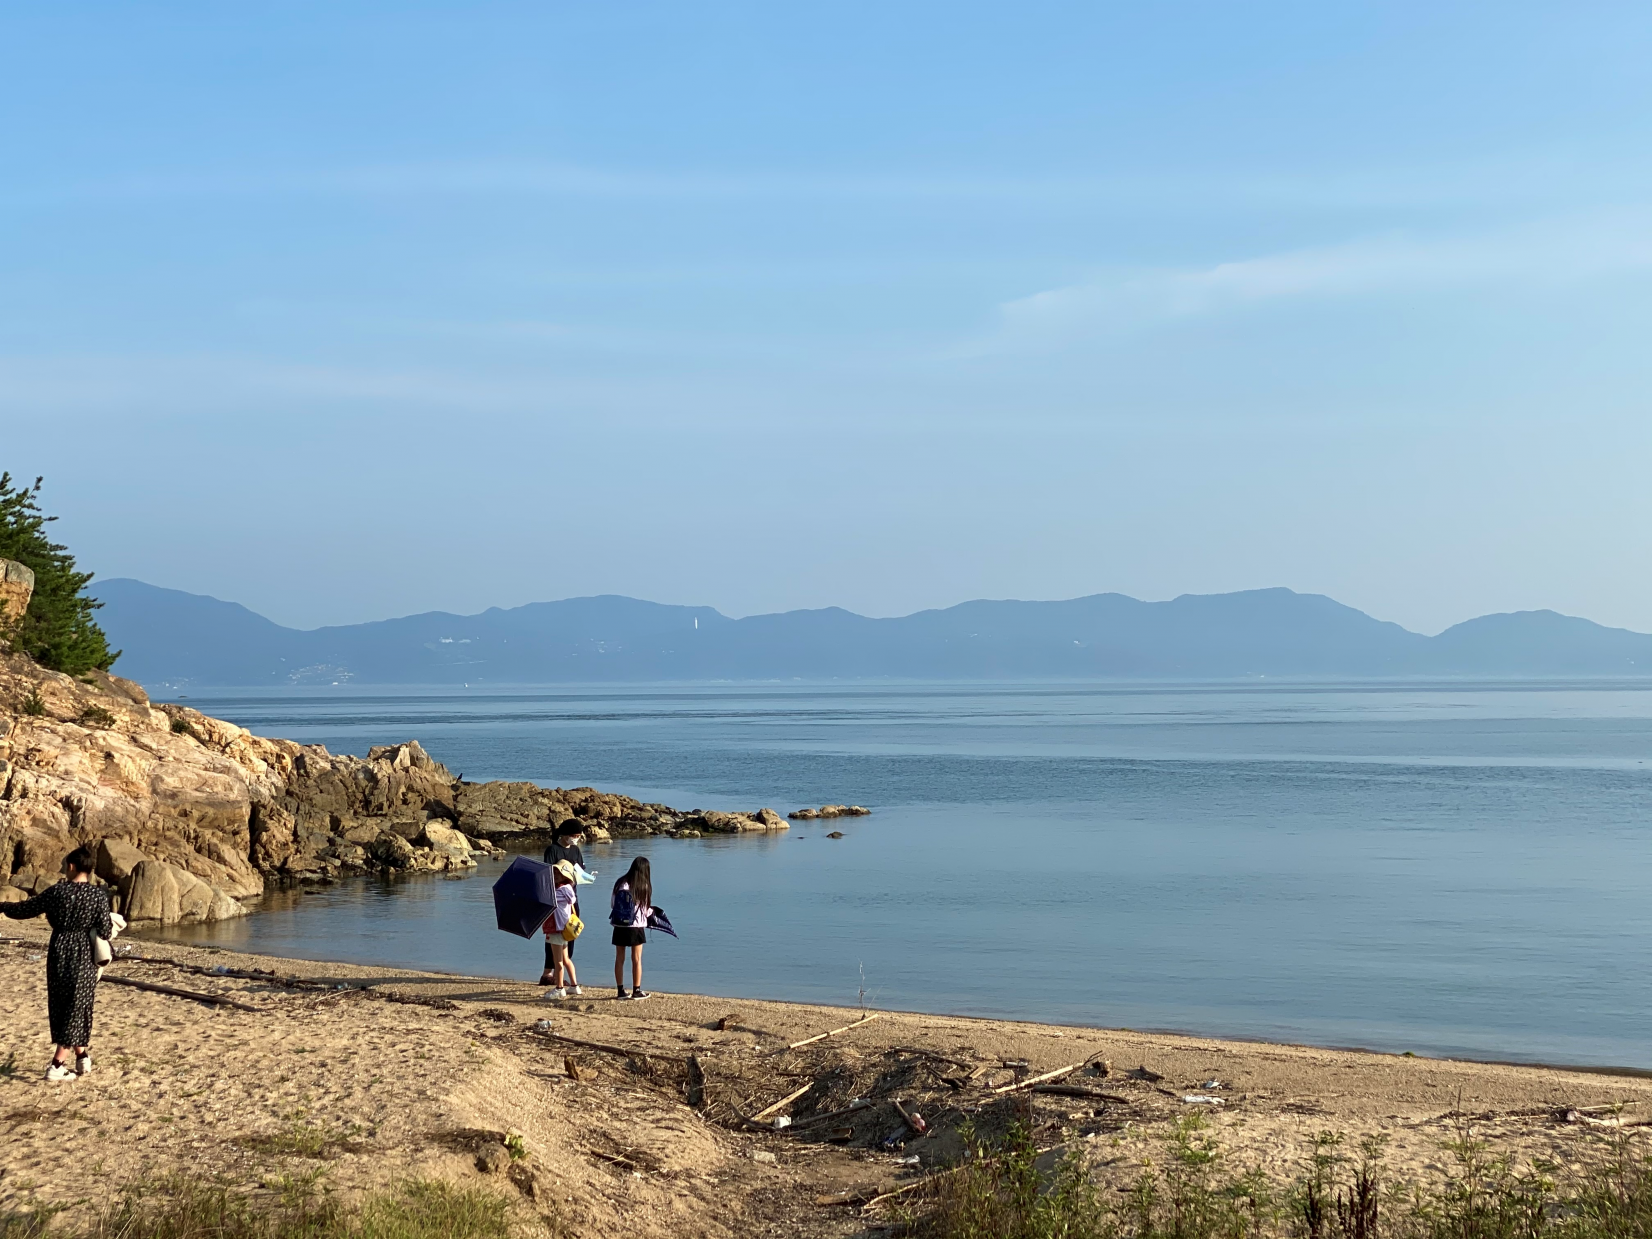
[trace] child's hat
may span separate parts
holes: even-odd
[[[564,877],[571,883],[577,882],[577,876],[574,866],[570,861],[563,859],[556,862],[553,866],[554,871]]]

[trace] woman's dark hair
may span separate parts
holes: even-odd
[[[639,907],[651,907],[651,884],[650,865],[647,857],[638,857],[633,860],[629,869],[619,881],[628,883],[632,901]]]
[[[68,854],[64,862],[65,866],[80,872],[90,874],[95,870],[95,858],[92,852],[85,847],[80,847]]]

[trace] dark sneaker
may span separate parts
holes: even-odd
[[[618,987],[617,1000],[629,1000],[631,996],[623,986]]]
[[[639,987],[632,990],[631,995],[631,1000],[642,1000],[651,996],[643,989]]]

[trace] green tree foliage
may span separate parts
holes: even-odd
[[[13,486],[10,472],[0,472],[0,558],[16,560],[32,570],[35,578],[34,594],[22,621],[0,635],[1,648],[28,654],[43,666],[77,676],[93,669],[108,669],[120,655],[110,651],[105,634],[94,620],[93,613],[102,604],[83,593],[94,574],[78,571],[72,554],[46,537],[46,524],[58,518],[41,514],[37,501],[43,479],[37,478],[33,486]]]

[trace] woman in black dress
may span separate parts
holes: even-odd
[[[86,848],[77,848],[65,861],[66,878],[25,902],[0,905],[0,912],[12,919],[26,919],[45,914],[52,929],[47,955],[48,1009],[51,1033],[57,1049],[44,1077],[50,1081],[70,1080],[88,1074],[92,1068],[89,1053],[98,970],[95,947],[96,938],[113,938],[110,896],[106,889],[89,885],[96,861]],[[71,1050],[76,1060],[73,1068],[68,1064]]]

